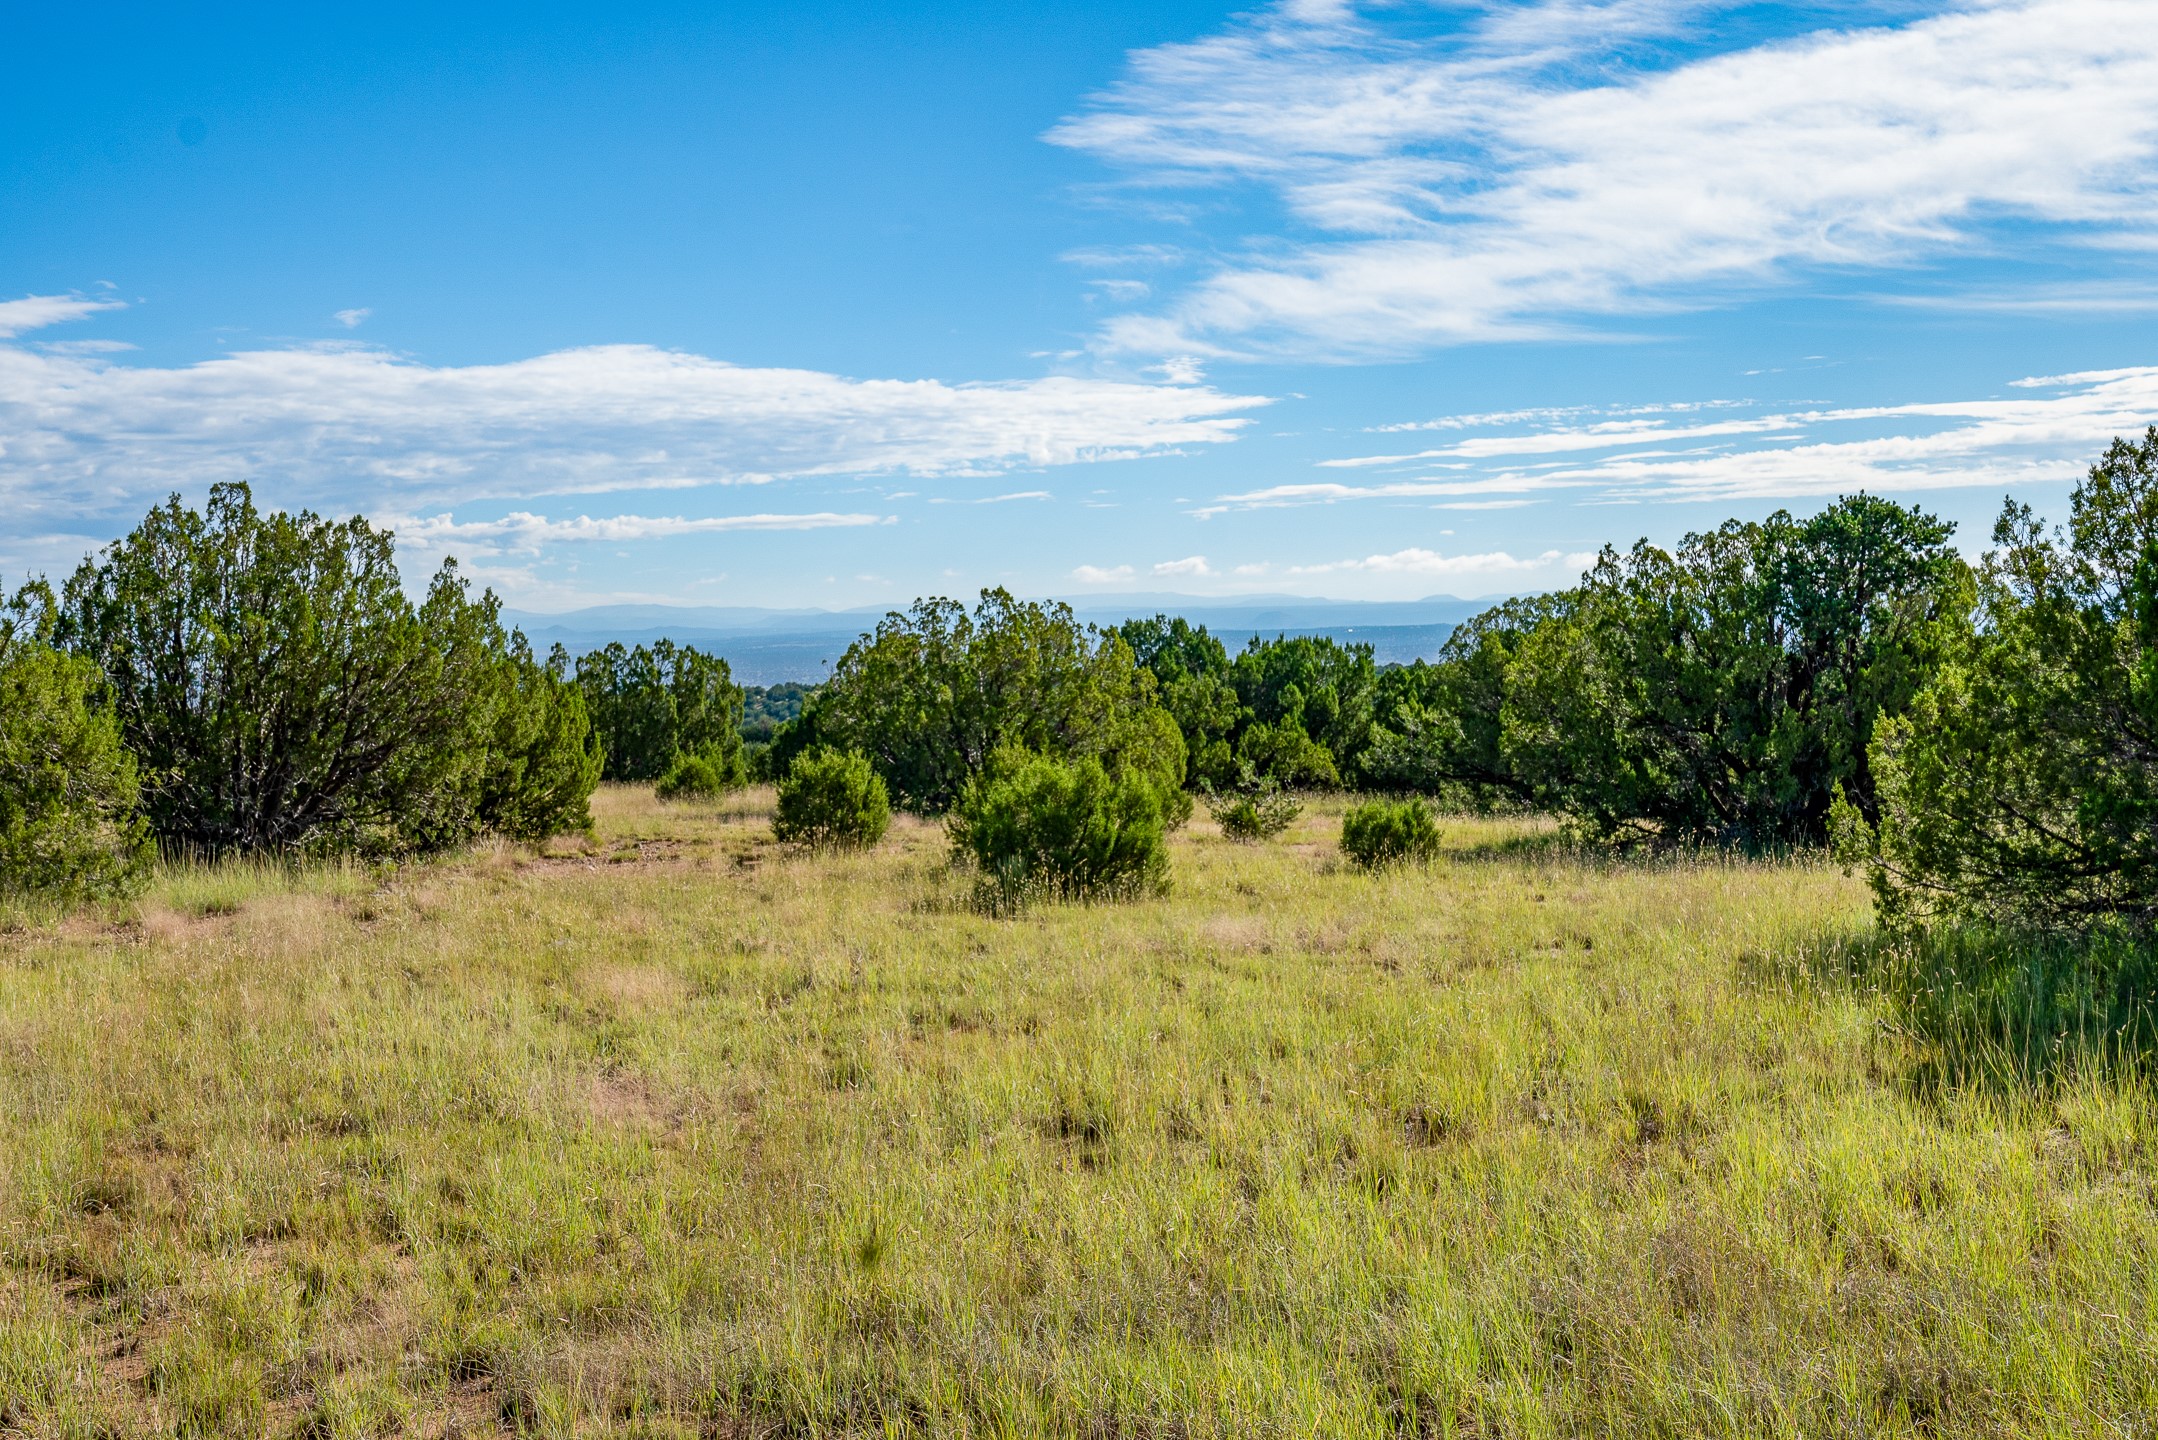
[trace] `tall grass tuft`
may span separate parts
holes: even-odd
[[[1901,1029],[1928,1047],[1928,1064],[1948,1083],[2042,1084],[2095,1067],[2103,1071],[2141,1071],[2158,1055],[2158,938],[2120,928],[2079,935],[1944,925],[1908,934],[1867,931],[1821,945],[1813,962],[1874,993]]]

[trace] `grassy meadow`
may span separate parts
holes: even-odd
[[[1174,838],[1172,893],[1136,904],[981,914],[936,827],[905,819],[868,855],[801,855],[771,843],[768,790],[700,807],[604,787],[593,838],[396,870],[166,867],[143,899],[113,910],[18,918],[0,937],[0,1433],[37,1437],[167,1435],[989,1436],[2158,1435],[2158,1107],[2135,1067],[2070,1053],[2039,1078],[2007,1079],[1846,974],[1870,921],[1863,883],[1822,862],[1620,861],[1572,853],[1539,821],[1449,819],[1440,863],[1367,876],[1338,862],[1339,803],[1316,802],[1280,841],[1232,845],[1202,815]]]

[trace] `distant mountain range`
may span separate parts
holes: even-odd
[[[552,614],[505,610],[504,621],[519,627],[540,651],[559,643],[574,654],[616,641],[631,645],[667,638],[725,656],[740,683],[759,685],[822,679],[850,643],[877,624],[893,606],[830,610],[719,606],[608,605]],[[1495,598],[1470,601],[1442,595],[1406,602],[1358,602],[1280,595],[1204,597],[1162,593],[1092,596],[1070,603],[1082,622],[1106,626],[1157,613],[1179,615],[1214,632],[1235,652],[1253,635],[1306,634],[1371,643],[1380,663],[1402,663],[1435,655],[1455,625],[1499,602]]]

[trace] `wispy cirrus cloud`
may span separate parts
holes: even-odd
[[[1548,580],[1560,575],[1579,571],[1595,561],[1594,553],[1568,553],[1553,549],[1533,556],[1518,556],[1501,551],[1449,555],[1419,547],[1349,559],[1288,567],[1286,575],[1308,577],[1359,571],[1382,575],[1410,575],[1444,581],[1516,583],[1531,577]]]
[[[30,331],[82,318],[101,311],[123,308],[120,302],[72,295],[33,295],[0,302],[0,339],[8,339]]]
[[[1347,501],[1453,499],[1482,496],[1517,496],[1530,491],[1564,488],[1579,483],[1539,476],[1504,475],[1471,480],[1417,479],[1356,484],[1336,482],[1295,482],[1222,495],[1190,512],[1202,520],[1235,510],[1267,509]]]
[[[553,519],[519,510],[497,519],[459,521],[449,514],[422,517],[390,515],[376,518],[395,532],[400,541],[431,550],[456,549],[465,554],[490,555],[520,551],[535,552],[554,543],[629,542],[685,536],[747,531],[760,532],[855,528],[893,522],[894,517],[855,513],[764,513],[711,517],[658,517],[631,515]]]
[[[985,476],[1216,445],[1234,439],[1265,399],[1210,388],[1058,376],[1007,382],[855,379],[816,371],[750,367],[636,344],[586,347],[496,365],[432,366],[359,344],[259,349],[178,367],[117,364],[99,356],[0,344],[0,495],[16,522],[132,518],[166,492],[233,478],[270,483],[277,503],[412,513],[484,499],[693,488],[855,474],[903,474],[920,478]],[[0,305],[0,325],[19,333],[111,307],[75,297],[33,297]]]
[[[1582,332],[1618,316],[1713,303],[1823,269],[1892,268],[1980,249],[2010,257],[2095,257],[2103,246],[2148,249],[2158,230],[2158,42],[2143,0],[2016,0],[1831,7],[1811,33],[1767,41],[1714,39],[1744,28],[1706,23],[1743,6],[1674,0],[1564,0],[1467,8],[1458,24],[1409,7],[1301,2],[1276,5],[1201,41],[1140,52],[1127,78],[1050,132],[1050,140],[1099,155],[1148,189],[1258,185],[1281,199],[1292,224],[1160,307],[1113,318],[1101,343],[1117,351],[1343,358],[1411,353],[1441,344]]]
[[[1862,491],[1886,494],[1965,487],[2004,489],[2074,481],[2113,436],[2139,435],[2158,419],[2158,365],[2025,378],[2009,382],[2003,394],[1973,399],[1818,409],[1693,423],[1642,419],[1640,406],[1606,416],[1594,411],[1533,411],[1417,422],[1418,429],[1500,428],[1506,433],[1473,436],[1416,452],[1342,457],[1318,462],[1329,469],[1420,471],[1400,478],[1298,482],[1221,495],[1192,512],[1202,518],[1236,510],[1365,501],[1436,502],[1443,508],[1493,508],[1564,494],[1578,501],[1796,499]],[[1701,413],[1701,404],[1662,408],[1681,416]],[[1521,419],[1545,421],[1519,429]]]

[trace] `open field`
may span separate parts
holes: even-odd
[[[998,920],[971,911],[938,829],[906,820],[869,856],[792,855],[769,842],[768,791],[689,808],[605,788],[595,840],[399,871],[168,870],[126,910],[21,924],[0,938],[0,1432],[42,1436],[167,1434],[988,1435],[2158,1435],[2158,1110],[2145,1083],[2071,1065],[2051,1087],[1931,1084],[1941,1057],[1863,988],[1816,976],[1814,958],[1869,923],[1862,884],[1815,862],[1625,864],[1572,857],[1532,822],[1450,820],[1442,864],[1368,877],[1336,863],[1339,806],[1316,804],[1280,843],[1231,846],[1202,818],[1176,837],[1167,899]]]

